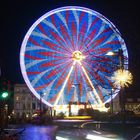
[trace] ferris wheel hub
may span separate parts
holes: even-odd
[[[86,57],[81,53],[83,52],[78,51],[74,51],[72,54],[72,59],[75,61],[81,61]]]

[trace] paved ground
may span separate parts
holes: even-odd
[[[43,126],[30,125],[26,125],[25,127],[25,131],[19,136],[19,140],[55,140],[55,135],[57,128],[57,126],[45,126],[41,125]]]
[[[51,126],[47,126],[41,125],[43,126],[33,125],[27,125],[20,127],[22,126],[18,127],[21,128],[18,130],[23,130],[24,127],[26,129],[18,135],[18,140],[95,140],[93,139],[97,140],[101,139],[102,140],[140,140],[140,124],[132,123],[128,123],[124,125],[122,125],[119,123],[98,122],[94,122],[90,121],[86,122],[68,121],[58,121],[54,123],[56,124]]]
[[[84,125],[82,125],[80,122],[78,127],[78,123],[77,122],[73,122],[67,121],[69,122],[63,122],[62,124],[62,121],[60,123],[56,123],[58,124],[60,128],[58,132],[57,131],[57,135],[64,138],[65,137],[71,139],[69,140],[75,140],[92,139],[90,140],[99,139],[103,140],[105,139],[110,140],[108,139],[117,140],[140,140],[140,124],[138,123],[132,123],[128,122],[125,124],[120,123],[122,122],[109,123],[111,122],[91,122],[93,121],[87,122],[83,122]],[[79,126],[82,126],[82,127],[79,128]],[[74,128],[71,127],[74,126]],[[68,127],[65,127],[66,126]],[[71,138],[72,136],[72,139]]]

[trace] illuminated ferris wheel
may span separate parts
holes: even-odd
[[[106,96],[111,92],[113,82],[111,79],[112,74],[116,69],[120,62],[118,56],[107,56],[106,54],[111,51],[115,52],[121,49],[122,51],[124,68],[127,69],[128,63],[127,59],[128,55],[126,47],[124,41],[121,37],[120,33],[112,23],[106,18],[102,15],[92,10],[86,8],[80,7],[71,6],[69,7],[64,7],[53,10],[47,13],[38,19],[31,27],[27,33],[23,41],[20,54],[20,60],[21,70],[25,81],[28,86],[34,95],[39,99],[43,93],[42,100],[45,104],[50,106],[61,105],[66,105],[70,102],[76,101],[85,102],[89,102],[96,106],[101,106],[110,100],[110,96]],[[116,90],[114,95],[114,96],[119,92]]]

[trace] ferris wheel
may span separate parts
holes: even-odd
[[[34,95],[39,99],[43,93],[42,100],[45,104],[50,106],[61,105],[66,105],[70,102],[75,101],[86,102],[90,102],[91,104],[99,106],[109,101],[111,96],[107,96],[111,91],[113,82],[111,79],[112,74],[118,66],[120,62],[118,56],[111,57],[106,55],[109,51],[115,52],[121,49],[122,51],[124,68],[127,69],[128,63],[128,55],[126,45],[119,32],[113,24],[106,18],[102,15],[97,12],[87,8],[74,6],[69,6],[67,7],[62,7],[51,11],[47,13],[38,19],[31,27],[27,33],[24,39],[21,47],[20,56],[20,62],[22,74],[26,83]],[[115,95],[119,92],[115,91]]]

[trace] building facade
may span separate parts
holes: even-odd
[[[31,118],[35,113],[40,111],[41,110],[46,107],[43,103],[34,96],[26,85],[27,84],[15,84],[14,87],[14,108],[13,113],[16,118],[26,117],[27,118]]]
[[[140,94],[138,92],[134,91],[129,91],[127,94],[125,104],[125,109],[129,111],[131,111],[138,115],[140,115]]]
[[[125,91],[121,94],[125,94],[123,95],[124,101],[123,99],[122,104],[124,104],[125,110],[125,111],[129,111],[133,112],[137,115],[140,115],[140,95],[137,91],[131,90],[127,90]],[[120,96],[119,98],[120,94],[118,94],[115,98],[114,100],[113,98],[113,108],[114,112],[120,112],[121,110],[121,105]]]

